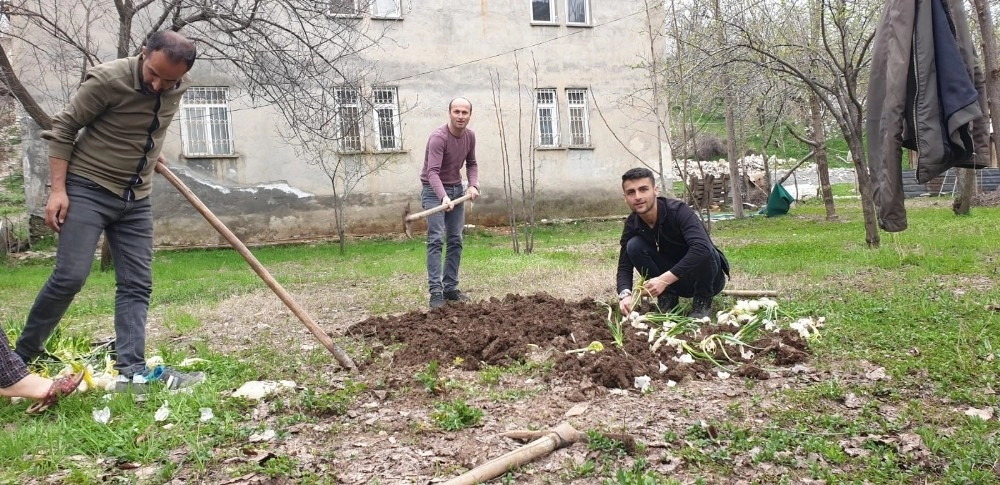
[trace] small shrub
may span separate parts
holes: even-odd
[[[483,411],[477,408],[469,406],[464,400],[458,399],[448,402],[440,402],[435,405],[435,410],[431,416],[435,423],[442,429],[448,431],[454,431],[470,427],[475,426],[479,423],[483,415]]]
[[[614,480],[605,480],[603,484],[632,485],[657,485],[667,483],[665,477],[651,470],[646,470],[647,464],[644,458],[638,458],[631,468],[619,469],[616,474]]]
[[[444,387],[443,382],[439,374],[439,365],[437,361],[430,361],[425,369],[416,373],[415,378],[424,385],[425,390],[430,394],[436,394],[442,391]]]
[[[484,366],[479,372],[479,379],[482,384],[490,386],[498,384],[504,372],[504,368],[497,366]]]
[[[627,449],[625,445],[622,441],[612,439],[607,437],[599,431],[592,429],[586,431],[588,439],[588,449],[592,451],[597,451],[612,454],[621,457],[627,455]]]
[[[317,393],[310,389],[306,390],[303,395],[301,401],[304,410],[316,415],[341,415],[347,412],[355,397],[367,390],[367,386],[363,383],[357,383],[349,380],[344,383],[345,388],[328,393]]]

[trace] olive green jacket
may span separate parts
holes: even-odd
[[[157,158],[170,123],[178,110],[181,98],[190,83],[190,77],[186,74],[176,88],[159,95],[144,93],[141,78],[141,56],[110,61],[91,68],[68,106],[52,119],[52,129],[42,132],[41,137],[49,141],[49,156],[69,161],[69,172],[89,179],[121,197],[137,172],[142,181],[132,186],[136,199],[148,197],[151,191],[151,180]],[[156,114],[160,126],[150,133],[158,96],[161,104]],[[146,153],[147,140],[152,138],[153,147]],[[147,161],[139,171],[142,158]]]

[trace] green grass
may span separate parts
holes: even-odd
[[[0,216],[18,213],[22,213],[26,210],[25,203],[25,196],[23,187],[24,181],[23,173],[20,170],[15,172],[1,179],[0,180]]]
[[[894,234],[882,233],[881,248],[866,248],[860,209],[855,199],[837,199],[838,221],[826,221],[822,201],[793,205],[789,215],[773,218],[755,217],[713,224],[713,238],[732,262],[736,286],[780,289],[783,310],[827,317],[810,364],[824,377],[773,390],[766,399],[734,398],[714,425],[718,437],[685,425],[660,430],[667,453],[684,459],[683,472],[708,484],[728,481],[733,461],[790,467],[796,476],[842,483],[895,483],[927,480],[940,483],[998,483],[990,468],[1000,455],[1000,423],[965,416],[968,407],[1000,409],[996,390],[1000,388],[1000,286],[1000,208],[974,208],[970,216],[954,217],[949,200],[908,202],[909,230]],[[339,372],[322,350],[283,349],[260,341],[222,355],[213,349],[213,341],[183,338],[204,331],[200,308],[210,308],[233,296],[270,294],[238,254],[230,250],[157,251],[154,260],[155,283],[151,314],[161,315],[170,337],[149,343],[152,351],[174,362],[188,356],[209,359],[209,381],[191,394],[155,393],[143,404],[116,397],[108,401],[93,393],[70,397],[45,417],[24,417],[25,404],[0,403],[0,420],[9,430],[0,436],[0,483],[16,483],[64,472],[66,483],[91,483],[106,475],[107,463],[128,462],[157,467],[154,481],[165,483],[184,469],[187,477],[218,472],[263,425],[250,419],[255,404],[224,397],[246,380],[292,376],[302,387],[272,400],[278,430],[296,423],[354,425],[366,418],[351,416],[381,383],[365,381],[365,375],[330,386],[330,375]],[[359,295],[354,310],[380,315],[411,310],[424,303],[424,241],[419,239],[352,242],[343,256],[335,243],[256,248],[252,252],[289,289],[320,289],[333,297],[347,291]],[[543,291],[563,278],[594,267],[606,268],[610,288],[621,222],[540,226],[534,255],[512,254],[509,238],[479,231],[467,236],[462,271],[466,281],[498,293]],[[452,365],[421,375],[394,375],[413,394],[424,395],[436,426],[459,430],[483,420],[476,405],[497,406],[543,394],[546,364],[523,364],[506,367],[486,367],[445,391],[448,400],[432,404],[424,387],[452,379]],[[113,312],[114,275],[95,271],[58,329],[59,342],[84,341],[110,331]],[[11,335],[17,335],[31,301],[51,271],[51,260],[8,263],[0,270],[0,320]],[[653,462],[626,461],[612,447],[564,469],[566,480],[593,476],[607,483],[667,483]],[[256,472],[280,480],[321,481],[288,456],[265,463],[231,468],[231,477]],[[894,438],[904,433],[921,436],[927,455],[920,461],[900,451]],[[378,352],[347,336],[341,341],[351,353],[379,363]],[[152,417],[163,401],[170,401],[172,429],[167,432]],[[90,413],[106,406],[112,409],[112,424],[98,425]],[[197,418],[200,407],[211,407],[217,418],[203,424]],[[889,379],[866,379],[866,370],[882,367]],[[523,389],[504,386],[531,376],[537,383]],[[861,399],[858,409],[844,409],[848,394]],[[821,457],[799,468],[797,457]],[[566,275],[537,283],[533,280],[548,274]],[[748,393],[767,384],[747,382]]]

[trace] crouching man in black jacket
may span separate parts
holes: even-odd
[[[660,197],[653,172],[645,168],[632,168],[622,176],[622,185],[625,201],[632,210],[625,222],[621,240],[617,277],[617,290],[622,313],[627,314],[633,307],[632,285],[634,268],[645,280],[641,291],[655,297],[661,311],[669,312],[678,305],[679,297],[692,297],[692,309],[688,316],[695,318],[711,317],[712,299],[724,289],[729,271],[729,265],[724,255],[712,242],[701,220],[691,208],[681,201]]]

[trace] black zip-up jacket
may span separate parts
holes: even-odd
[[[724,271],[729,274],[728,262],[711,240],[700,218],[688,205],[679,200],[657,197],[657,222],[652,229],[633,211],[626,219],[621,238],[617,277],[617,292],[627,289],[632,289],[634,268],[626,252],[626,245],[631,238],[638,235],[644,238],[657,248],[658,252],[677,262],[669,271],[681,279],[690,274],[693,269],[706,262],[714,252],[718,253],[720,262]]]

